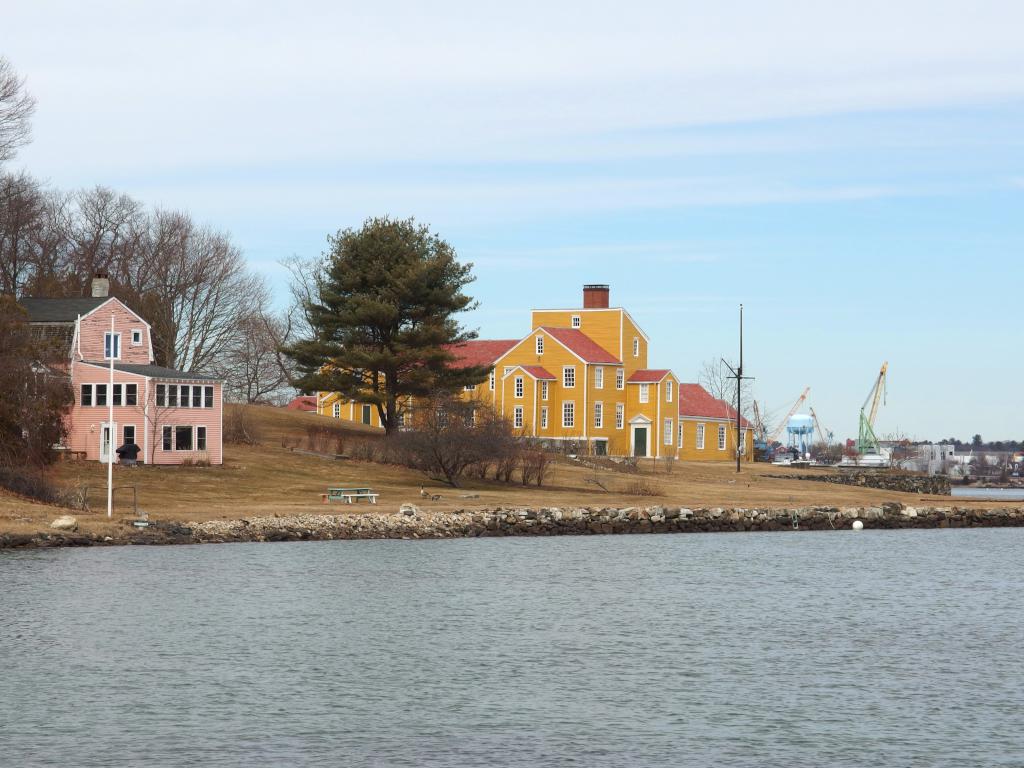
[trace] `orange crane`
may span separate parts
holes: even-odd
[[[829,430],[824,429],[821,424],[812,406],[808,409],[813,420],[821,442],[826,445],[831,445],[833,436],[833,432]]]

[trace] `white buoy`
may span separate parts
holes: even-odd
[[[864,526],[863,522],[859,520],[855,520],[852,524],[852,530],[857,531],[863,530]]]

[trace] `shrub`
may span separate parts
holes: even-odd
[[[664,495],[660,487],[652,484],[644,479],[637,479],[623,488],[623,494],[634,496],[660,496]]]
[[[260,430],[256,421],[246,407],[238,405],[230,405],[225,407],[223,428],[224,432],[223,437],[225,442],[233,444],[240,444],[257,445],[260,440]]]
[[[0,486],[14,493],[27,498],[46,503],[67,506],[72,505],[72,494],[61,491],[41,469],[0,467]]]

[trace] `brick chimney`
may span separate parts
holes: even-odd
[[[583,286],[583,308],[609,308],[609,286],[606,284],[587,284]]]
[[[103,272],[97,272],[91,283],[91,295],[95,298],[108,298],[110,285],[107,273]]]

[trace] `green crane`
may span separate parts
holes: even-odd
[[[873,428],[877,414],[880,401],[884,401],[886,389],[887,361],[882,366],[878,375],[860,411],[859,432],[857,443],[857,451],[861,454],[876,454],[880,453],[879,442]]]

